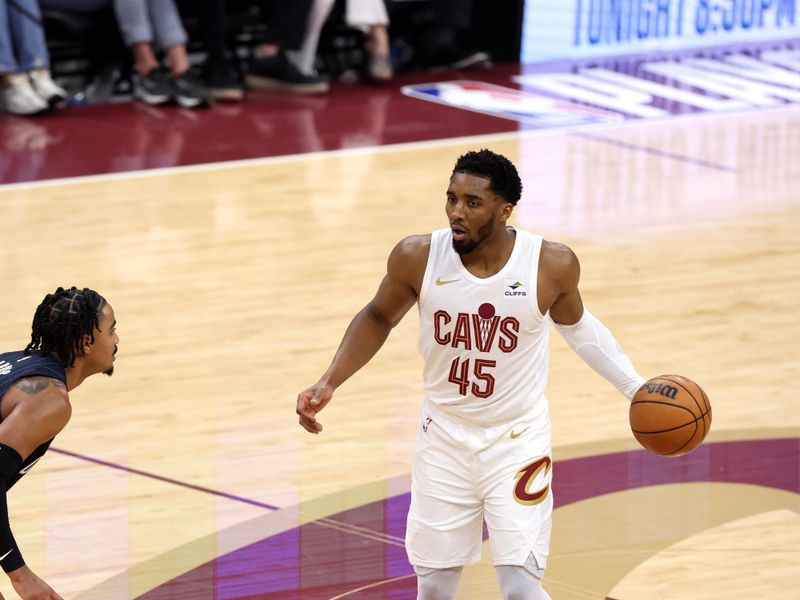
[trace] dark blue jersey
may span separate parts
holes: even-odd
[[[32,351],[27,354],[21,351],[0,354],[0,403],[7,390],[16,382],[25,377],[40,376],[48,377],[59,380],[66,386],[66,374],[65,370],[58,360],[50,353],[38,351]],[[51,439],[37,447],[29,456],[25,457],[18,473],[4,479],[5,489],[9,489],[45,454],[51,443]]]

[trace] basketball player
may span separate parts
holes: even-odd
[[[89,376],[99,373],[112,375],[118,339],[113,308],[96,292],[87,288],[80,290],[74,287],[66,290],[60,287],[52,294],[48,294],[37,308],[33,319],[31,341],[24,350],[0,354],[0,476],[2,480],[0,487],[0,565],[9,577],[16,592],[22,600],[63,600],[60,596],[27,567],[10,528],[6,492],[44,455],[54,438],[66,425],[71,415],[69,393]]]
[[[570,248],[507,225],[523,186],[511,161],[488,150],[464,154],[456,162],[445,197],[449,228],[403,239],[389,255],[387,272],[374,298],[353,319],[330,366],[317,383],[299,395],[297,405],[300,425],[313,434],[323,431],[315,416],[331,401],[333,391],[371,359],[406,312],[418,302],[425,391],[412,471],[411,504],[407,522],[406,549],[417,576],[419,600],[453,599],[463,566],[480,560],[483,519],[488,528],[492,556],[504,599],[543,600],[550,598],[541,585],[549,549],[552,510],[550,417],[545,396],[550,320],[576,353],[630,399],[643,381],[610,333],[583,305],[578,288],[579,262]]]

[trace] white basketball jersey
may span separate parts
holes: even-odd
[[[507,264],[496,274],[484,279],[473,276],[466,268],[452,246],[452,234],[450,228],[432,232],[430,251],[419,299],[420,329],[419,347],[424,361],[424,383],[426,400],[446,416],[477,425],[491,426],[536,413],[545,419],[549,416],[544,391],[547,383],[549,318],[540,313],[537,298],[537,276],[542,237],[517,229],[514,247]]]

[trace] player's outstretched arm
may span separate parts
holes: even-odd
[[[390,332],[416,302],[426,266],[430,243],[430,236],[412,236],[399,242],[390,254],[387,265],[387,273],[383,279],[374,298],[352,319],[330,366],[317,383],[299,394],[296,409],[301,427],[312,433],[320,433],[322,426],[315,417],[331,400],[334,390],[361,368],[375,355],[385,342]]]
[[[10,527],[5,482],[18,480],[24,459],[39,445],[53,438],[67,423],[71,415],[71,411],[66,388],[61,381],[45,377],[30,377],[18,381],[3,397],[3,406],[10,411],[0,424],[0,525],[0,565],[9,577],[16,592],[22,600],[62,600],[60,596],[26,566]]]
[[[636,371],[631,361],[606,327],[590,312],[584,307],[578,288],[580,266],[577,257],[567,246],[550,242],[544,242],[539,270],[543,276],[543,291],[547,300],[551,302],[549,309],[557,330],[569,345],[592,369],[605,378],[630,400],[645,380]]]

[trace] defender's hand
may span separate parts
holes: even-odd
[[[322,430],[322,426],[316,419],[316,415],[332,400],[333,388],[326,384],[319,383],[300,393],[298,397],[296,413],[299,415],[299,424],[310,433],[319,434]]]
[[[7,573],[15,590],[22,600],[63,600],[63,598],[58,594],[47,584],[37,576],[25,565],[20,568]]]

